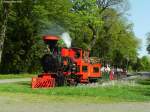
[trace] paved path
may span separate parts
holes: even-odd
[[[0,93],[0,112],[150,112],[150,102],[131,102],[113,103],[99,103],[81,102],[65,101],[57,100],[57,97],[50,99],[51,96],[47,96],[32,94],[14,93]]]
[[[7,83],[13,83],[26,81],[31,81],[31,78],[17,78],[15,79],[2,79],[0,80],[0,84]]]
[[[70,103],[68,102],[63,102],[43,101],[35,101],[30,98],[30,101],[21,99],[20,97],[11,97],[11,98],[7,96],[0,96],[0,112],[150,112],[150,103],[141,103],[137,102],[133,103],[129,102],[119,103],[105,104],[99,103],[100,104],[89,103],[74,103],[70,101]],[[35,95],[34,98],[36,97]]]

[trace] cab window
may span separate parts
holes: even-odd
[[[88,67],[87,66],[83,66],[82,68],[82,72],[87,72],[88,71]]]

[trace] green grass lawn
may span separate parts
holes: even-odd
[[[33,74],[0,74],[0,79],[7,79],[20,78],[29,78],[37,75]]]
[[[83,102],[81,101],[90,102],[118,102],[139,101],[141,102],[146,101],[150,101],[150,86],[148,85],[129,86],[117,86],[99,87],[59,87],[48,89],[31,89],[30,84],[29,82],[25,82],[23,83],[4,84],[0,84],[0,94],[5,93],[12,93],[21,94],[19,93],[34,95],[42,95],[59,100],[64,101],[76,101]]]
[[[70,101],[71,100],[82,102],[80,101],[93,102],[114,102],[139,101],[143,102],[144,101],[150,101],[150,80],[148,79],[144,80],[139,80],[137,81],[140,85],[131,86],[127,85],[119,85],[103,87],[89,87],[85,86],[81,87],[59,87],[47,89],[31,89],[31,87],[30,82],[13,83],[5,84],[0,84],[0,94],[6,93],[9,94],[19,94],[38,95],[42,95],[53,99],[57,98],[57,100]],[[33,74],[11,74],[8,75],[0,75],[0,79],[5,79],[20,78],[24,78],[36,76]]]

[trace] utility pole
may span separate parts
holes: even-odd
[[[2,12],[3,10],[2,14],[2,18],[1,16],[2,20],[2,25],[0,33],[0,65],[1,63],[3,50],[4,42],[6,37],[7,27],[8,18],[9,10],[10,5],[16,3],[22,3],[22,1],[15,1],[7,0],[3,0],[1,1],[2,7]]]

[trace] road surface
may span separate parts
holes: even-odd
[[[24,82],[29,81],[31,81],[31,78],[18,78],[14,79],[2,79],[0,80],[0,84],[7,83],[11,83],[22,82],[26,81]]]
[[[150,102],[145,103],[137,102],[131,102],[113,103],[101,103],[77,102],[67,101],[65,102],[60,100],[55,101],[55,99],[51,100],[48,99],[48,97],[46,97],[39,95],[33,95],[17,93],[16,94],[12,93],[10,94],[6,93],[0,93],[0,112],[150,112]]]

